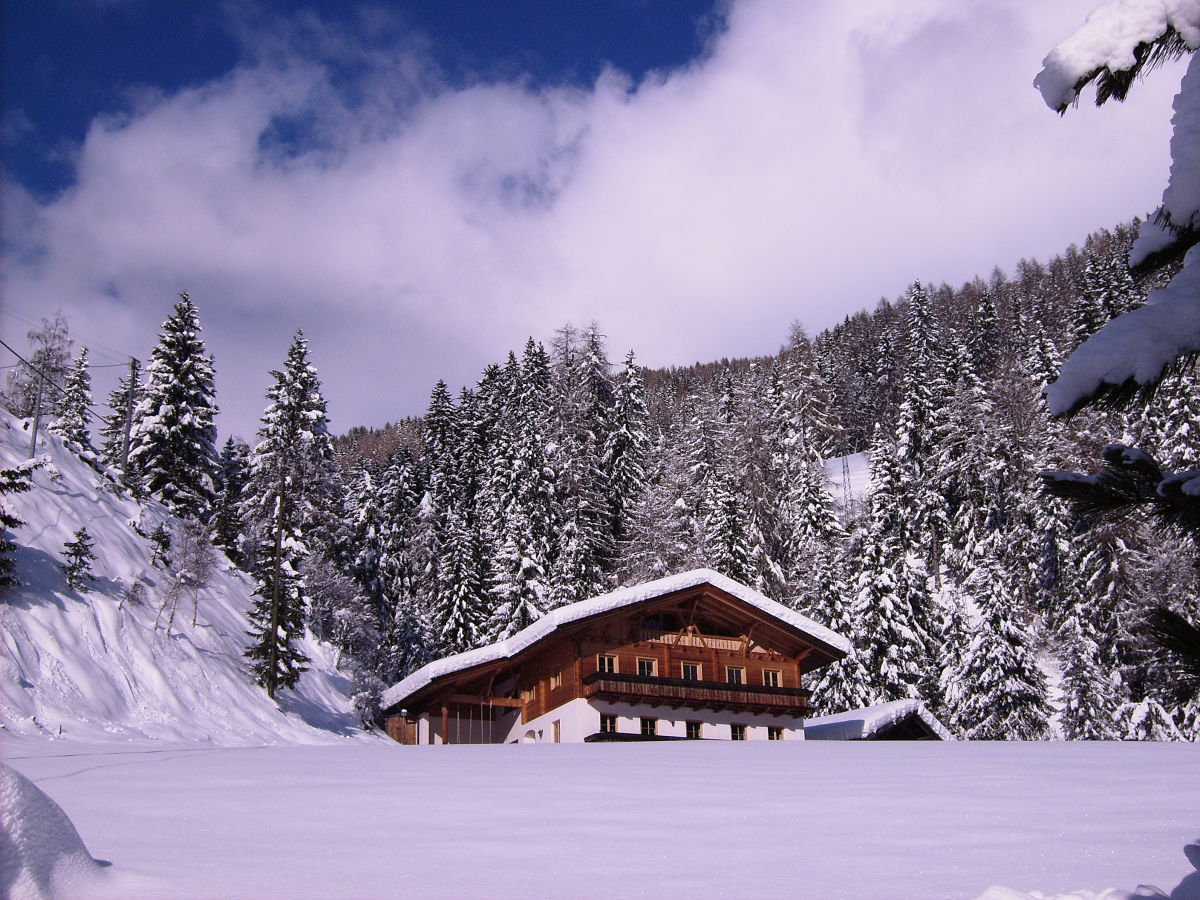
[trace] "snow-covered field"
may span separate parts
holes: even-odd
[[[65,808],[93,856],[113,863],[97,875],[110,895],[125,897],[632,897],[975,898],[994,885],[1047,894],[1153,884],[1176,897],[1200,896],[1184,847],[1200,835],[1200,753],[1184,744],[710,743],[405,747],[380,740],[320,746],[226,747],[140,743],[89,745],[22,739],[7,743],[7,760]]]

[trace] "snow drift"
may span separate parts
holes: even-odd
[[[161,523],[170,528],[178,524],[159,503],[135,501],[51,435],[39,435],[38,454],[46,463],[33,473],[33,490],[4,498],[7,508],[26,523],[15,530],[17,587],[0,594],[0,725],[9,733],[96,740],[145,738],[235,744],[322,741],[360,733],[343,689],[349,685],[332,664],[326,647],[308,640],[301,647],[313,662],[295,691],[284,692],[276,705],[251,679],[244,657],[252,584],[220,555],[217,569],[199,595],[195,628],[191,624],[191,608],[180,609],[171,633],[155,623],[168,569],[152,562],[148,534]],[[61,570],[63,545],[83,526],[95,541],[94,579],[78,592],[69,588]],[[12,467],[26,461],[30,436],[24,423],[5,414],[0,419],[0,466]],[[130,600],[130,586],[141,583],[145,601]]]
[[[59,806],[28,779],[5,764],[0,763],[0,896],[33,900],[63,896],[78,896],[80,892],[95,886],[102,873],[101,865],[91,857],[71,820]]]

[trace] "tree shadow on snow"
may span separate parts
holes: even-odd
[[[67,594],[82,601],[82,593],[67,587],[60,559],[40,549],[22,546],[16,557],[14,574],[20,584],[14,588],[4,588],[0,593],[0,603],[22,609],[30,609],[37,605],[53,604],[61,610],[66,610],[61,594]],[[84,589],[88,592],[100,593],[118,601],[124,588],[120,581],[103,576],[95,576],[86,583]]]
[[[310,726],[342,736],[349,736],[359,733],[361,729],[357,714],[351,713],[340,713],[321,706],[303,696],[292,693],[277,697],[278,706],[285,712],[296,715]]]
[[[1172,891],[1169,895],[1170,900],[1200,900],[1200,841],[1184,847],[1184,852],[1192,866],[1197,870],[1187,875]]]

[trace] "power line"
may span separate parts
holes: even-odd
[[[49,377],[46,372],[27,360],[0,338],[0,345],[11,352],[20,362],[27,366],[42,378],[44,382],[65,396],[67,392]],[[82,408],[85,413],[98,423],[105,424],[105,418],[95,412],[92,404]]]

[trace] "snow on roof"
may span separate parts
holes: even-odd
[[[919,718],[944,741],[954,740],[949,732],[927,709],[921,701],[909,699],[882,703],[868,707],[825,716],[807,718],[804,724],[805,740],[859,740],[868,738],[885,728],[913,714]]]
[[[511,658],[564,625],[602,613],[628,606],[703,584],[709,584],[843,652],[849,653],[852,647],[846,638],[742,584],[709,569],[698,569],[619,590],[555,609],[523,630],[503,641],[434,661],[417,670],[382,694],[381,701],[385,710],[441,677],[487,663]]]
[[[1077,99],[1079,81],[1105,67],[1113,73],[1132,69],[1137,60],[1133,52],[1138,45],[1153,42],[1172,26],[1192,49],[1200,47],[1200,0],[1109,0],[1090,14],[1081,28],[1057,45],[1043,61],[1043,69],[1033,82],[1050,108],[1061,111]]]

